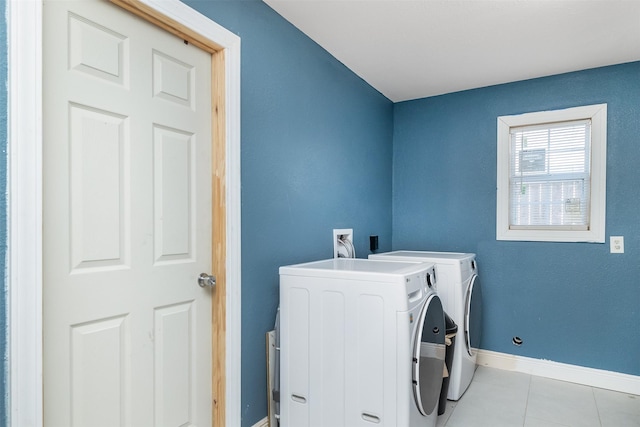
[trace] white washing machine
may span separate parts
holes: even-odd
[[[426,263],[378,261],[366,259],[338,258],[280,268],[280,426],[285,427],[323,426],[328,427],[432,427],[436,425],[438,401],[442,380],[445,352],[444,313],[440,299],[433,290],[435,274],[434,265]]]
[[[482,293],[478,276],[478,267],[474,253],[435,252],[412,251],[396,251],[387,253],[370,255],[369,259],[404,261],[419,261],[436,264],[437,291],[441,299],[445,311],[454,321],[458,327],[458,332],[456,336],[447,396],[448,400],[459,400],[468,387],[474,375],[476,367],[477,350],[480,346],[482,326]]]

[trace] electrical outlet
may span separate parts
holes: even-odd
[[[624,253],[624,240],[623,236],[610,236],[610,253]]]
[[[333,238],[334,258],[355,258],[355,250],[353,244],[353,229],[333,229]]]

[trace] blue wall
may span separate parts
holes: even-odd
[[[483,290],[485,320],[482,347],[490,350],[631,374],[640,376],[640,284],[640,150],[640,62],[615,66],[450,94],[396,104],[394,112],[393,249],[431,249],[477,253]],[[606,235],[625,236],[625,254],[609,254],[609,244],[524,242],[495,241],[496,197],[496,120],[498,116],[592,104],[608,103],[607,210]],[[511,342],[513,336],[522,337],[524,344],[517,348]]]
[[[346,68],[261,1],[189,1],[188,4],[241,37],[242,55],[241,106],[242,219],[242,426],[250,426],[267,415],[265,375],[265,332],[273,328],[278,298],[278,268],[282,265],[333,257],[332,228],[353,228],[357,255],[368,256],[368,235],[379,234],[381,249],[391,250],[391,177],[393,104]]]

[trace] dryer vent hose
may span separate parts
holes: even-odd
[[[338,257],[347,258],[355,258],[356,256],[354,247],[351,241],[347,235],[340,235],[338,239]]]

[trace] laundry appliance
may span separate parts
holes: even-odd
[[[433,263],[395,262],[348,258],[336,258],[280,268],[280,426],[285,427],[432,427],[436,425],[438,403],[445,357],[445,334],[444,313],[440,299],[434,290],[435,272]]]
[[[475,254],[471,253],[412,251],[396,251],[386,253],[369,255],[369,259],[383,260],[410,261],[419,261],[435,264],[438,296],[439,294],[445,311],[459,327],[455,343],[447,396],[448,400],[459,400],[468,387],[472,380],[476,369],[477,351],[480,345],[482,329],[482,290],[480,284]]]

